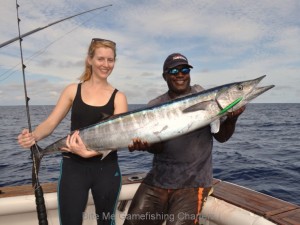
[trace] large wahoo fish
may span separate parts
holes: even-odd
[[[219,118],[225,116],[229,110],[236,110],[266,91],[274,87],[274,85],[263,87],[255,87],[265,76],[257,78],[257,79],[227,84],[172,100],[162,104],[144,108],[113,116],[98,123],[84,128],[80,130],[80,135],[87,148],[98,151],[103,154],[103,158],[112,150],[126,148],[131,143],[133,138],[137,137],[150,143],[154,143],[167,140],[182,135],[210,124],[213,132],[218,132],[220,122]],[[65,137],[43,149],[40,149],[41,156],[53,152],[61,151],[60,148],[65,146],[66,141]]]

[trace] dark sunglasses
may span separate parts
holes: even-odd
[[[110,40],[98,38],[93,38],[91,42],[91,43],[94,42],[99,42],[97,41],[102,42],[106,42],[104,41],[112,43],[115,47],[116,45],[116,43]]]
[[[183,68],[179,69],[175,68],[171,68],[173,69],[168,70],[168,74],[173,75],[178,75],[180,71],[182,74],[189,74],[190,72],[190,68]]]

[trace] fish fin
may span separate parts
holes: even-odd
[[[109,153],[113,151],[114,150],[101,150],[101,154],[102,154],[101,160],[103,160]]]
[[[105,113],[101,113],[102,117],[102,119],[97,122],[100,122],[105,121],[111,119],[113,119],[119,116],[121,114],[117,114],[111,115]]]
[[[202,101],[204,102],[200,102],[191,106],[187,108],[182,111],[184,113],[194,112],[197,111],[206,110],[207,106],[212,102],[214,101]]]
[[[218,133],[220,128],[220,120],[218,119],[210,123],[211,131],[213,133]]]
[[[43,151],[44,151],[39,145],[35,144],[30,148],[31,150],[31,157],[34,162],[32,168],[32,186],[34,186],[35,187],[38,181],[38,176],[40,165],[42,159],[44,154]]]
[[[110,115],[102,112],[101,114],[102,118],[100,121],[109,119],[114,115]]]

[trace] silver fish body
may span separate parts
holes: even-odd
[[[190,132],[210,124],[214,132],[218,132],[219,122],[219,118],[226,115],[229,109],[234,110],[238,109],[264,92],[274,87],[273,85],[265,87],[255,87],[266,76],[263,76],[253,80],[238,82],[227,84],[186,96],[161,104],[117,115],[80,130],[80,136],[88,149],[92,149],[101,152],[104,158],[111,150],[125,148],[132,143],[132,139],[137,137],[148,142],[150,144],[167,140]],[[43,154],[60,151],[61,147],[65,147],[66,137],[65,137],[45,148],[42,153]],[[234,106],[229,105],[238,99]]]

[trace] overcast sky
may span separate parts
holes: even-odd
[[[196,0],[183,1],[171,0],[137,0],[125,1],[115,0],[109,1],[89,0],[53,0],[49,1],[31,0],[19,0],[19,16],[21,20],[21,33],[25,33],[71,15],[102,6],[113,5],[66,21],[50,27],[24,38],[22,43],[28,94],[31,99],[30,104],[55,104],[63,88],[70,83],[77,82],[84,68],[84,61],[89,43],[93,37],[111,39],[117,43],[117,60],[114,71],[109,78],[109,82],[127,95],[129,104],[144,103],[166,91],[167,87],[161,75],[163,62],[168,55],[175,52],[180,52],[188,57],[190,64],[195,67],[191,72],[192,84],[198,83],[205,88],[210,88],[227,83],[257,78],[265,74],[267,75],[261,85],[275,84],[275,88],[258,97],[254,102],[277,103],[300,103],[300,0],[270,0],[250,1]],[[24,105],[24,94],[20,60],[19,42],[15,42],[0,49],[0,105]],[[15,0],[1,0],[0,15],[0,44],[16,37],[18,33]]]

